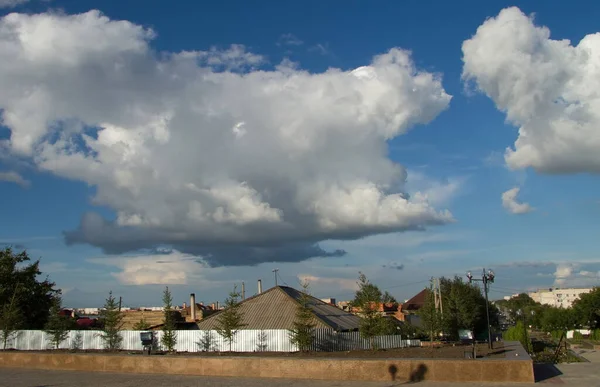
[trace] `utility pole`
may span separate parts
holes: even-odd
[[[271,271],[274,273],[275,281],[275,286],[278,286],[277,275],[277,274],[279,270],[279,268],[278,270],[277,268]]]
[[[439,278],[437,278],[437,282],[438,296],[439,300],[441,317],[443,318],[443,305],[441,291],[441,286]]]
[[[488,270],[486,274],[486,271],[484,267],[482,274],[482,279],[474,279],[470,271],[466,274],[470,284],[473,281],[481,281],[484,286],[484,291],[486,303],[486,312],[488,331],[488,343],[489,341],[488,348],[493,349],[491,334],[491,330],[489,310],[489,302],[488,298],[489,284],[494,282],[495,275],[492,270]]]
[[[439,309],[439,300],[438,295],[436,278],[432,277],[430,281],[431,281],[431,284],[434,295],[434,303],[436,311]]]
[[[242,296],[242,300],[245,300],[245,284],[246,283],[242,282],[241,290]]]
[[[122,303],[122,298],[120,295],[119,300],[119,312],[121,311]]]

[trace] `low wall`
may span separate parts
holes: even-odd
[[[256,357],[206,357],[119,355],[58,354],[7,352],[0,352],[0,367],[15,368],[27,368],[55,370],[93,371],[124,373],[133,373],[266,378],[321,379],[326,380],[397,381],[419,381],[423,380],[457,382],[534,382],[532,360],[507,361],[503,360],[419,360],[381,359],[373,360],[329,359],[325,358],[313,359],[300,359]]]

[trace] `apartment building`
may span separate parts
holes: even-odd
[[[570,308],[575,300],[579,299],[581,294],[592,292],[593,288],[551,288],[549,289],[538,290],[534,292],[530,292],[529,295],[533,300],[541,304],[564,308]]]

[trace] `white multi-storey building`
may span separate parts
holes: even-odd
[[[572,307],[574,301],[580,298],[581,294],[592,292],[593,288],[551,288],[546,290],[538,290],[534,292],[530,292],[529,295],[533,300],[542,304],[557,307],[568,308]]]

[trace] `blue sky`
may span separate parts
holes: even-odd
[[[245,282],[253,295],[258,277],[271,287],[274,268],[279,268],[280,282],[297,287],[299,278],[308,278],[315,296],[350,299],[359,270],[402,301],[419,291],[432,276],[450,276],[489,267],[498,273],[493,298],[540,287],[599,285],[600,260],[596,235],[599,216],[600,120],[593,109],[600,99],[594,92],[600,43],[595,42],[600,6],[589,2],[417,1],[391,2],[302,2],[302,6],[284,2],[202,4],[189,1],[12,1],[1,1],[0,54],[7,65],[0,66],[0,104],[4,126],[0,127],[0,243],[26,249],[65,293],[65,304],[99,306],[110,289],[131,306],[157,304],[162,287],[172,286],[179,304],[193,291],[205,302],[221,301],[234,283]],[[199,212],[193,222],[180,218]]]

